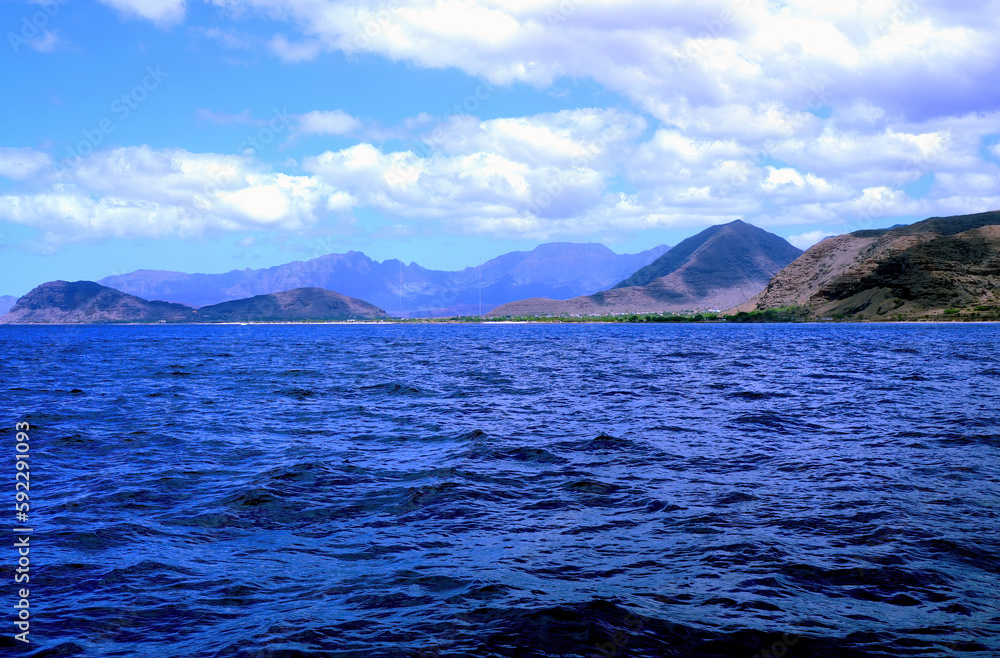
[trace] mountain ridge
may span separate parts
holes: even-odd
[[[531,298],[500,306],[490,313],[491,317],[527,315],[593,315],[627,313],[655,313],[728,308],[745,301],[761,290],[776,273],[802,253],[782,238],[740,220],[712,226],[685,240],[610,289],[565,300],[545,298]]]
[[[280,292],[254,296],[249,298],[229,301],[197,309],[196,313],[200,322],[251,322],[314,321],[345,319],[388,319],[388,315],[384,310],[364,301],[321,288],[305,287]]]
[[[176,303],[155,300],[151,301],[90,281],[67,282],[59,280],[41,284],[19,299],[7,314],[0,315],[0,324],[79,324],[125,322],[175,322],[194,323],[217,322],[312,321],[368,320],[389,318],[385,311],[364,301],[320,288],[301,288],[242,299],[196,309]]]
[[[114,322],[126,318],[133,321],[191,321],[195,315],[192,308],[169,302],[147,300],[89,281],[70,282],[58,280],[41,284],[20,298],[6,314],[0,316],[0,324],[43,323],[71,323]]]
[[[153,270],[143,270],[99,279],[99,283],[145,298],[165,299],[197,307],[301,287],[321,287],[364,300],[403,316],[420,317],[479,313],[480,295],[484,312],[509,300],[538,295],[573,296],[607,287],[654,260],[669,249],[664,244],[635,254],[618,254],[601,243],[545,243],[529,251],[508,252],[477,266],[457,271],[429,270],[415,263],[406,264],[396,259],[377,262],[356,250],[254,270],[247,269],[218,274],[191,274]]]
[[[817,317],[848,316],[864,319],[903,317],[929,317],[943,314],[945,310],[1000,305],[997,291],[1000,286],[1000,211],[948,217],[934,217],[907,225],[886,229],[864,230],[827,238],[812,247],[776,275],[758,295],[733,310],[754,311],[793,306],[801,307]]]

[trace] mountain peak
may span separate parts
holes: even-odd
[[[751,276],[755,278],[762,268],[772,276],[798,257],[802,252],[782,238],[753,225],[738,219],[726,224],[714,225],[683,241],[648,265],[613,287],[622,288],[647,285],[682,268],[703,270],[713,272],[712,277],[727,276],[731,278]],[[730,268],[728,274],[716,271],[724,262]]]
[[[198,320],[211,322],[228,321],[337,321],[342,320],[388,318],[387,313],[382,309],[362,300],[318,287],[303,287],[290,290],[224,302],[198,309]]]
[[[313,287],[295,289],[231,301],[195,310],[183,305],[159,301],[150,301],[89,281],[52,281],[40,285],[18,300],[10,312],[0,317],[0,324],[51,324],[131,322],[322,321],[387,318],[385,311],[367,302],[324,289]]]
[[[150,301],[89,281],[70,282],[59,280],[41,284],[19,299],[3,318],[4,323],[60,323],[170,320],[175,321],[191,320],[194,310],[183,305],[157,301]]]
[[[681,243],[609,290],[564,301],[535,298],[503,305],[490,313],[494,316],[536,314],[558,314],[591,315],[622,313],[670,312],[730,307],[748,300],[761,290],[773,276],[802,252],[780,237],[740,220],[725,224],[713,225]]]

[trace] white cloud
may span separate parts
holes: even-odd
[[[964,11],[964,6],[942,0],[902,3],[884,1],[839,3],[836,10],[809,1],[713,0],[696,5],[678,0],[594,0],[587,3],[563,0],[396,0],[250,0],[243,4],[299,30],[300,38],[275,36],[270,48],[292,62],[313,59],[323,52],[370,53],[431,68],[453,67],[500,85],[518,81],[545,87],[558,77],[586,77],[623,94],[661,120],[671,121],[685,102],[697,118],[702,108],[738,117],[741,112],[760,113],[766,120],[744,125],[749,129],[788,131],[788,116],[808,131],[812,120],[800,121],[797,113],[813,107],[863,102],[878,108],[922,112],[922,105],[950,103],[953,115],[978,109],[966,90],[991,85],[998,47],[994,38],[1000,12],[990,10]],[[739,129],[738,123],[701,121],[708,128]],[[774,108],[755,108],[765,98]],[[217,5],[230,6],[233,0],[213,0]]]
[[[897,216],[946,215],[987,209],[1000,195],[1000,165],[982,160],[979,144],[996,129],[1000,114],[977,114],[919,123],[901,123],[869,133],[828,121],[814,141],[791,136],[753,144],[734,136],[721,138],[662,127],[649,132],[646,118],[624,110],[584,109],[484,120],[465,115],[436,118],[425,116],[405,123],[405,132],[422,134],[413,149],[390,150],[367,141],[285,163],[291,174],[274,171],[254,158],[252,150],[239,155],[199,154],[177,149],[127,148],[97,152],[72,169],[52,169],[47,155],[30,149],[0,149],[0,174],[19,180],[24,190],[0,198],[0,219],[31,225],[67,240],[123,236],[195,235],[208,231],[303,230],[327,223],[340,224],[361,207],[381,217],[400,235],[434,231],[443,234],[473,233],[534,239],[594,239],[652,227],[693,228],[740,218],[764,227],[803,227],[785,231],[801,244],[820,237],[814,227],[867,228]],[[320,133],[367,132],[357,119],[340,111],[307,113],[290,119],[294,131]],[[914,199],[903,189],[926,173],[935,174],[929,191]],[[252,115],[203,112],[205,120],[250,122]],[[925,169],[906,167],[919,161]]]
[[[51,159],[47,154],[41,153],[29,148],[8,148],[0,147],[0,176],[15,180],[25,180],[37,175],[51,165]]]
[[[295,129],[295,135],[305,136],[312,135],[343,136],[352,133],[360,129],[362,125],[360,120],[340,110],[332,111],[313,111],[297,116],[297,125]]]
[[[321,43],[317,41],[290,42],[282,35],[277,35],[270,40],[268,45],[271,50],[282,59],[288,62],[296,62],[309,61],[314,59],[322,52],[323,48]]]
[[[102,2],[117,9],[125,15],[146,19],[163,26],[167,26],[179,23],[185,18],[186,0],[99,0]]]
[[[608,175],[618,171],[630,146],[646,126],[640,117],[616,111],[578,110],[516,118],[480,121],[468,116],[452,117],[428,132],[422,157],[411,151],[386,153],[368,143],[303,159],[302,168],[336,186],[350,190],[359,203],[395,217],[436,220],[453,232],[491,232],[510,235],[523,231],[536,236],[576,230],[588,221],[585,217],[605,202]]]
[[[60,39],[58,35],[58,31],[50,31],[46,30],[42,35],[28,42],[29,47],[38,52],[49,53],[54,52],[60,43]]]
[[[607,170],[621,156],[620,149],[630,147],[646,128],[646,121],[639,115],[622,111],[583,108],[514,118],[501,118],[482,121],[475,117],[467,115],[454,116],[429,131],[425,141],[444,154],[458,154],[478,152],[494,153],[532,165],[544,164],[568,167],[580,165]]]
[[[36,227],[52,241],[90,240],[111,237],[159,237],[173,235],[189,237],[209,231],[259,229],[300,230],[323,220],[325,204],[339,192],[317,178],[270,172],[246,156],[189,153],[181,149],[154,150],[144,146],[100,152],[82,160],[77,168],[55,172],[49,182],[32,193],[0,195],[0,219]]]

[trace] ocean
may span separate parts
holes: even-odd
[[[426,325],[0,326],[7,522],[0,645],[11,656],[356,656],[360,657],[543,656],[625,657],[1000,656],[1000,325],[943,324],[667,325]],[[19,526],[30,527],[30,645],[16,640],[18,587],[13,581]],[[14,519],[15,423],[30,423],[30,511],[22,521]]]

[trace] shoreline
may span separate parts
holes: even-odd
[[[645,321],[634,322],[609,320],[486,320],[485,321],[440,319],[414,319],[371,321],[267,321],[203,323],[167,322],[94,322],[66,323],[0,323],[0,327],[47,327],[126,326],[198,327],[213,326],[313,326],[444,325],[551,325],[555,324],[578,325],[594,324],[609,325],[812,325],[959,325],[1000,324],[1000,319],[990,320],[940,320],[852,321],[845,320],[833,321],[753,321],[746,322],[730,321],[669,321],[665,322]]]

